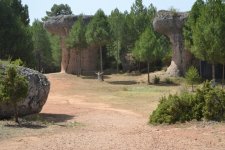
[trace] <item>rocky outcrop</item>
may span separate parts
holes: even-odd
[[[72,15],[60,15],[62,16],[58,16],[50,18],[46,21],[44,23],[44,28],[51,33],[60,36],[61,40],[62,57],[61,62],[61,72],[71,73],[72,74],[76,74],[79,70],[80,57],[78,55],[76,49],[67,49],[65,45],[65,40],[68,35],[70,30],[75,22],[78,20],[78,16]],[[82,70],[83,74],[89,74],[95,72],[97,67],[98,57],[98,47],[94,45],[92,45],[82,51],[81,56],[81,62]],[[92,16],[83,16],[84,22],[88,23],[90,20]]]
[[[22,67],[18,68],[18,69],[20,73],[21,74],[25,76],[29,82],[29,86],[28,95],[26,99],[22,102],[18,104],[19,116],[23,116],[31,114],[39,113],[42,109],[47,100],[50,89],[50,83],[46,77],[42,74],[38,72],[28,68]],[[14,110],[11,104],[4,103],[0,105],[0,118],[8,118],[14,115]],[[5,71],[5,67],[4,66],[0,66],[0,71]]]
[[[189,64],[191,59],[191,55],[187,49],[185,49],[184,44],[184,38],[182,32],[183,27],[188,16],[188,13],[181,13],[161,10],[157,13],[157,17],[154,19],[153,23],[154,29],[158,32],[167,36],[172,44],[173,54],[171,64],[167,69],[167,73],[171,76],[177,76],[184,75],[185,72]]]

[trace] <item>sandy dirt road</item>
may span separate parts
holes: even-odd
[[[123,109],[114,108],[108,104],[102,103],[93,103],[87,102],[87,100],[93,98],[91,93],[68,92],[72,85],[73,87],[77,83],[71,84],[70,80],[66,78],[60,79],[55,75],[48,75],[48,77],[51,82],[51,91],[47,102],[41,114],[52,114],[53,119],[62,120],[68,122],[79,122],[78,126],[70,128],[54,128],[52,132],[41,134],[16,137],[0,141],[0,150],[186,150],[225,150],[225,128],[224,124],[210,123],[188,123],[183,125],[161,126],[151,126],[147,124],[148,118],[138,113]]]

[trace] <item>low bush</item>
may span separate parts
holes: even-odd
[[[187,93],[185,93],[179,96],[177,95],[169,95],[166,99],[166,97],[161,98],[160,102],[157,108],[152,114],[150,117],[150,123],[155,124],[159,124],[166,123],[170,124],[178,122],[176,121],[183,122],[188,121],[192,119],[192,114],[190,110],[191,110],[192,106],[191,104],[193,96]]]
[[[160,80],[160,78],[159,77],[155,75],[155,77],[153,79],[153,83],[155,84],[159,84]]]
[[[165,78],[164,82],[167,84],[174,84],[174,82],[169,78]]]
[[[198,89],[196,93],[181,93],[180,95],[174,94],[176,95],[170,95],[166,97],[161,98],[160,102],[157,108],[152,114],[149,121],[152,124],[160,124],[165,123],[172,124],[178,122],[182,122],[189,121],[195,119],[199,121],[203,119],[217,121],[224,121],[225,119],[225,92],[222,90],[218,88],[212,88],[209,82],[205,82],[202,88]]]

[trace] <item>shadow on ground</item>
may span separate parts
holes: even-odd
[[[135,81],[108,81],[106,82],[110,84],[121,85],[133,85],[138,83]]]
[[[21,122],[20,125],[15,123],[10,123],[9,125],[9,123],[3,126],[6,126],[4,127],[15,128],[23,128],[34,129],[38,129],[47,128],[47,125],[41,124],[34,122],[29,122],[25,121],[27,122]]]
[[[39,115],[42,120],[45,120],[49,122],[60,123],[58,122],[63,122],[73,119],[75,116],[70,115],[66,114],[56,114],[44,113],[40,113]]]
[[[18,124],[13,121],[9,121],[4,125],[5,127],[14,128],[22,128],[35,129],[39,129],[46,128],[50,125],[54,125],[67,126],[66,120],[67,121],[73,119],[74,119],[75,116],[64,114],[55,114],[41,113],[39,114],[31,115],[24,117],[21,119],[20,120],[20,124]]]
[[[96,79],[97,81],[97,75],[95,76],[83,76],[80,78],[85,79]],[[110,79],[110,77],[106,75],[104,75],[104,79]]]

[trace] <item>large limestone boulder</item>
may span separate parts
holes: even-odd
[[[153,23],[154,29],[158,32],[167,36],[172,44],[173,54],[171,64],[167,69],[167,73],[171,76],[177,76],[184,75],[185,72],[189,64],[191,59],[191,55],[187,49],[185,49],[184,44],[184,38],[182,32],[186,19],[187,21],[188,13],[174,12],[162,10],[157,13],[157,17],[155,18],[154,19]]]
[[[65,44],[65,40],[68,35],[70,30],[75,22],[77,21],[79,16],[71,15],[59,15],[61,16],[52,17],[48,19],[48,20],[44,22],[44,28],[51,33],[60,36],[61,42],[62,55],[61,64],[61,72],[76,74],[78,72],[79,68],[79,64],[81,61],[83,74],[84,73],[90,74],[87,72],[95,72],[97,67],[98,53],[98,47],[95,45],[91,45],[81,52],[81,60],[76,51],[76,49],[72,49],[68,50]],[[93,16],[83,16],[83,18],[84,22],[88,23],[92,17]]]
[[[37,71],[27,68],[23,67],[19,67],[21,68],[18,68],[19,72],[27,78],[29,82],[29,86],[28,95],[26,99],[22,102],[18,104],[19,116],[23,116],[33,114],[39,113],[42,109],[47,100],[50,89],[50,83],[46,77],[47,76],[45,76]],[[8,104],[1,104],[0,107],[0,118],[8,118],[12,116],[13,116],[14,112],[12,105]],[[4,66],[0,66],[0,71],[5,71],[5,67]]]

